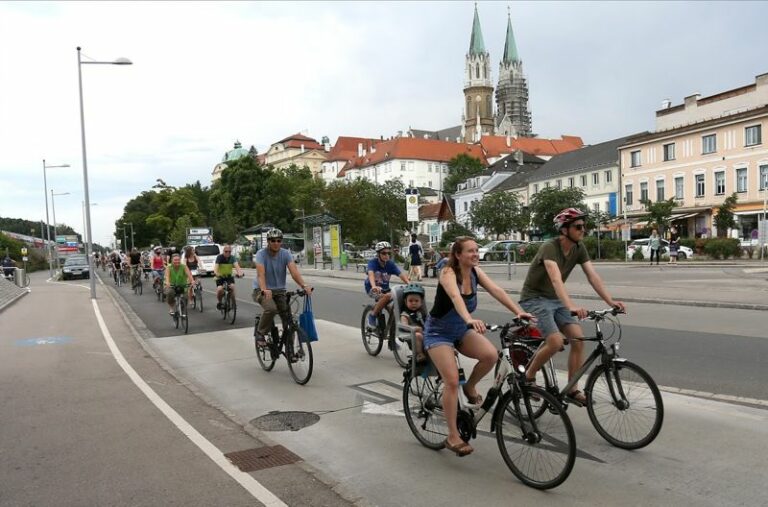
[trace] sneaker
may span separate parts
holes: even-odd
[[[217,310],[221,310],[222,309],[222,305],[219,301],[216,306]]]
[[[369,313],[367,320],[367,324],[369,328],[374,329],[377,327],[377,318],[371,313]]]

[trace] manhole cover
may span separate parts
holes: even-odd
[[[312,425],[318,422],[321,418],[317,414],[310,412],[289,411],[285,412],[275,411],[252,420],[251,423],[257,428],[264,431],[296,431]]]
[[[224,455],[228,459],[243,472],[250,472],[295,463],[302,460],[297,456],[282,446],[278,445],[277,446],[256,448],[242,451],[232,452]]]

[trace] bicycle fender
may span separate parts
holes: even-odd
[[[612,357],[612,362],[617,363],[624,363],[628,361],[628,359],[619,357],[614,357],[613,359]]]
[[[490,431],[492,433],[496,430],[495,426],[498,413],[504,408],[502,408],[506,403],[507,398],[512,396],[512,391],[510,390],[498,396],[496,402],[493,413],[491,418]]]

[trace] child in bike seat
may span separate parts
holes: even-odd
[[[409,283],[403,290],[403,294],[404,304],[400,316],[401,323],[416,327],[415,336],[415,346],[414,350],[417,362],[424,362],[427,360],[423,347],[423,329],[426,316],[425,299],[425,289],[419,284]]]

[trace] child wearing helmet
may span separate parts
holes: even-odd
[[[367,276],[364,283],[364,289],[369,296],[376,299],[376,303],[373,309],[369,314],[368,319],[368,326],[372,328],[376,327],[378,316],[382,310],[391,300],[389,284],[390,277],[393,275],[397,276],[406,284],[410,283],[408,275],[401,270],[392,259],[392,247],[390,243],[385,241],[377,242],[375,248],[377,256],[370,260],[367,265]]]
[[[423,347],[423,334],[424,322],[426,314],[425,301],[425,292],[423,287],[419,284],[410,283],[403,289],[404,307],[401,312],[400,317],[401,323],[411,326],[416,328],[415,335],[415,345],[414,350],[417,362],[422,362],[426,360],[426,356]]]

